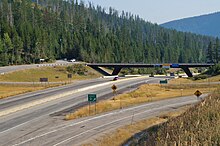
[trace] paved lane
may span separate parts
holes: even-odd
[[[66,65],[78,63],[79,62],[70,62],[59,60],[58,60],[54,63],[38,64],[23,65],[19,65],[11,66],[0,67],[0,74],[4,74],[6,73],[15,71],[28,69],[41,67],[46,66],[57,66]]]
[[[11,129],[38,117],[51,114],[67,109],[71,107],[76,107],[81,106],[85,104],[87,99],[87,94],[92,93],[96,93],[100,99],[106,99],[105,95],[109,94],[112,96],[111,91],[112,93],[111,87],[114,83],[118,86],[118,90],[123,90],[133,85],[137,85],[142,84],[147,82],[145,81],[154,81],[159,82],[159,79],[153,79],[145,77],[137,77],[139,78],[134,78],[116,81],[110,81],[105,79],[101,79],[95,83],[96,82],[90,81],[86,81],[83,83],[81,83],[81,87],[73,85],[68,85],[67,87],[63,87],[54,89],[47,89],[50,91],[40,91],[43,93],[29,93],[24,96],[20,95],[16,98],[12,98],[6,99],[1,102],[1,108],[0,115],[1,113],[5,116],[0,117],[0,132]],[[8,114],[4,114],[5,112],[15,108],[21,107],[24,105],[31,103],[35,103],[39,101],[45,100],[46,98],[46,102],[25,108],[19,110],[15,112],[11,112]],[[53,98],[57,96],[58,94],[61,98],[54,99],[49,101],[48,98]]]
[[[132,120],[137,121],[159,115],[161,112],[174,110],[185,105],[197,103],[199,101],[193,96],[189,96],[185,97],[181,97],[144,104],[137,106],[114,111],[99,115],[75,120],[73,121],[66,121],[51,119],[44,117],[46,120],[39,124],[36,124],[37,121],[28,124],[15,130],[20,133],[16,138],[14,133],[10,138],[3,134],[1,136],[4,141],[7,141],[2,145],[7,145],[7,146],[11,145],[18,146],[16,145],[28,146],[30,145],[35,146],[39,145],[44,146],[59,146],[80,145],[92,139],[96,138],[106,132],[120,127],[127,124],[130,124]],[[31,128],[26,129],[27,125]]]

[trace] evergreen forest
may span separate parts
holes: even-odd
[[[0,66],[22,64],[38,63],[41,58],[51,61],[58,59],[69,58],[67,59],[75,58],[82,61],[89,62],[106,62],[129,63],[198,63],[208,61],[206,56],[210,42],[215,43],[215,38],[167,29],[155,24],[147,22],[136,15],[122,11],[122,13],[110,7],[108,11],[99,6],[95,6],[90,3],[86,4],[82,1],[72,0],[65,1],[61,0],[0,0]]]

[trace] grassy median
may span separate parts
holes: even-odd
[[[179,85],[175,84],[161,85],[155,84],[153,85],[143,85],[141,86],[136,90],[132,92],[124,94],[117,95],[111,99],[103,101],[98,102],[95,107],[95,105],[94,104],[90,106],[90,112],[88,106],[83,107],[79,109],[73,113],[70,113],[65,116],[65,120],[69,120],[87,116],[101,113],[109,111],[139,104],[153,101],[176,97],[192,95],[194,94],[196,90],[198,90],[203,93],[208,93],[213,91],[220,87],[218,86],[220,85],[210,85],[207,89],[207,85]],[[96,106],[96,111],[95,109]]]
[[[73,82],[78,80],[82,80],[100,77],[101,75],[92,69],[88,68],[90,67],[83,66],[87,72],[82,75],[77,74],[77,73],[73,74],[71,79],[69,79],[67,75],[70,73],[67,68],[67,66],[56,66],[54,67],[41,67],[37,68],[18,71],[13,72],[2,75],[0,75],[0,82],[16,82],[17,83],[12,84],[3,84],[5,83],[0,84],[0,99],[28,92],[31,92],[44,89],[62,85],[69,83],[73,83]],[[39,79],[41,78],[48,78],[49,83],[45,83],[39,84]],[[18,85],[17,82],[25,82],[29,82],[29,84],[19,83]],[[50,83],[52,82],[57,82],[55,83]]]
[[[87,71],[86,74],[82,75],[77,74],[73,74],[71,79],[69,79],[67,75],[70,73],[67,69],[67,66],[57,66],[53,67],[42,67],[31,69],[24,70],[18,71],[13,72],[2,75],[0,75],[0,82],[39,82],[39,79],[42,78],[48,78],[48,81],[51,82],[64,82],[68,83],[70,81],[81,80],[95,78],[100,77],[100,74],[99,74],[93,70],[88,67],[85,67],[86,71]]]

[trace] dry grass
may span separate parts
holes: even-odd
[[[57,85],[47,85],[46,87],[41,85],[0,85],[0,99],[6,98],[7,97],[16,95],[24,93],[31,92],[44,89],[49,87],[53,87]]]
[[[143,131],[150,127],[166,122],[168,119],[176,117],[180,115],[184,112],[185,112],[188,107],[184,107],[179,110],[172,112],[161,114],[160,116],[136,122],[129,125],[124,126],[113,131],[114,132],[109,133],[106,135],[99,138],[94,143],[84,144],[84,146],[94,146],[92,145],[105,146],[107,145],[112,146],[118,146],[123,144],[135,134]]]
[[[49,82],[68,82],[70,81],[67,77],[68,72],[66,70],[66,66],[57,66],[55,67],[43,67],[32,69],[30,69],[18,71],[13,72],[2,75],[0,75],[0,81],[3,82],[39,82],[39,79],[42,78],[48,78]],[[70,80],[81,80],[95,78],[100,77],[100,74],[97,73],[88,67],[86,67],[88,71],[88,75],[73,75],[73,78]]]
[[[192,95],[194,94],[196,90],[200,90],[203,93],[207,93],[215,90],[218,86],[216,85],[210,86],[208,89],[205,85],[192,86],[186,85],[188,86],[178,85],[174,85],[176,86],[170,85],[163,85],[165,86],[157,85],[142,85],[136,90],[130,93],[129,93],[118,95],[112,99],[98,102],[96,105],[96,114],[95,111],[95,106],[94,104],[90,106],[90,115],[98,114],[101,113],[113,110],[118,109],[121,107],[126,107],[143,103],[153,101],[170,98],[174,98],[175,97]],[[89,115],[89,107],[87,106],[82,108],[81,108],[74,112],[66,115],[65,119],[68,120],[74,119],[87,116]]]
[[[20,84],[9,85],[5,84],[0,85],[0,99],[15,95],[21,94],[23,93],[30,92],[52,87],[61,85],[78,80],[83,80],[87,79],[96,78],[100,76],[97,72],[93,70],[88,67],[86,67],[88,71],[87,75],[73,75],[73,77],[70,81],[67,77],[68,72],[66,70],[66,66],[57,66],[55,67],[43,67],[18,71],[13,72],[2,75],[0,75],[0,82],[32,82],[34,83],[30,85]],[[58,82],[55,84],[51,84],[45,83],[37,85],[33,82],[39,82],[40,77],[41,78],[48,78],[49,82]]]
[[[173,80],[170,81],[170,84],[177,84],[192,83],[205,83],[209,84],[209,82],[220,82],[220,75],[216,76],[215,76],[205,79],[198,80],[194,81],[190,79],[186,78],[180,78]]]
[[[133,145],[147,145],[151,146],[172,145],[193,145],[197,146],[202,145],[207,146],[216,145],[220,145],[220,108],[220,90],[217,90],[214,94],[204,100],[195,106],[191,108],[186,112],[180,116],[174,119],[169,120],[168,122],[161,125],[150,130],[138,143]]]

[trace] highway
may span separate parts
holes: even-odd
[[[22,65],[9,66],[1,67],[0,68],[0,75],[3,74],[10,72],[21,70],[23,70],[28,69],[41,67],[46,66],[57,66],[66,65],[78,63],[79,62],[70,62],[59,60],[58,60],[54,63],[52,63],[38,64]]]
[[[145,119],[157,115],[162,111],[167,111],[172,110],[183,105],[190,104],[197,102],[195,97],[183,97],[171,100],[167,100],[150,103],[135,107],[115,111],[95,117],[90,117],[69,121],[64,121],[63,119],[65,114],[70,112],[83,105],[87,104],[87,94],[92,93],[96,93],[98,97],[98,100],[103,100],[113,96],[111,89],[111,86],[114,84],[118,87],[119,93],[130,90],[134,90],[139,85],[146,83],[158,83],[161,78],[135,77],[137,78],[131,78],[121,79],[117,81],[112,81],[109,79],[99,79],[84,81],[80,81],[74,84],[69,85],[26,94],[13,97],[1,100],[0,107],[0,146],[21,145],[30,145],[34,146],[43,145],[47,146],[54,145],[80,145],[81,143],[86,141],[93,136],[98,136],[106,131],[115,129],[121,126],[129,123],[133,114],[136,120]]]

